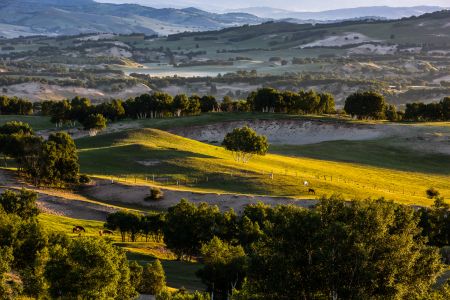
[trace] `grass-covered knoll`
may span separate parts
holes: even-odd
[[[134,243],[130,242],[124,243],[120,242],[121,238],[119,232],[113,235],[103,236],[106,238],[113,241],[115,245],[121,247],[127,251],[127,256],[129,260],[136,260],[143,265],[156,259],[160,259],[166,273],[168,286],[176,288],[184,287],[190,290],[201,290],[205,288],[200,279],[195,276],[195,272],[201,268],[201,264],[176,261],[174,255],[166,247],[164,243],[139,241]],[[88,220],[81,220],[42,213],[39,216],[39,221],[48,232],[60,232],[68,234],[75,239],[79,234],[73,234],[71,229],[75,226],[82,226],[86,229],[86,233],[82,233],[83,236],[89,236],[95,238],[101,238],[99,232],[103,227],[104,222]]]
[[[447,198],[450,196],[450,176],[444,175],[428,174],[424,172],[409,172],[354,163],[339,162],[299,157],[289,157],[272,154],[261,157],[255,157],[248,164],[236,163],[231,154],[221,147],[210,145],[184,138],[155,129],[138,130],[104,135],[92,138],[85,138],[77,140],[82,171],[94,175],[122,175],[135,176],[142,181],[146,177],[151,179],[154,174],[160,183],[175,184],[176,179],[181,186],[199,190],[234,193],[257,194],[310,198],[307,192],[308,188],[302,185],[306,179],[319,195],[338,193],[350,198],[384,197],[404,203],[427,205],[431,205],[431,201],[426,198],[424,191],[432,185],[440,190],[442,195]]]

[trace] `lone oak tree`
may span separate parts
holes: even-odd
[[[265,136],[259,135],[252,129],[247,126],[240,128],[236,128],[231,132],[226,135],[223,141],[222,145],[228,150],[232,152],[234,157],[236,161],[245,163],[249,161],[253,155],[264,155],[268,152],[269,145]]]

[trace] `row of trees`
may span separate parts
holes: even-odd
[[[434,285],[443,268],[438,246],[449,245],[450,230],[450,218],[446,218],[449,207],[444,205],[441,198],[436,197],[436,203],[431,209],[416,211],[412,208],[381,199],[345,202],[341,197],[322,198],[320,203],[312,210],[291,206],[270,207],[261,203],[247,206],[239,216],[232,210],[221,212],[217,207],[202,203],[197,205],[183,200],[158,219],[165,220],[159,224],[166,244],[180,259],[189,260],[193,257],[198,257],[205,266],[196,273],[218,299],[273,299],[317,299],[331,297],[335,299],[373,299],[377,298],[396,299],[441,299],[450,296],[450,288],[447,283],[441,290],[435,290]],[[114,214],[133,214],[122,212]]]
[[[327,93],[317,93],[314,91],[299,91],[298,93],[290,91],[281,91],[271,88],[262,88],[250,94],[247,99],[247,104],[252,111],[263,112],[275,112],[300,114],[325,113],[334,113],[335,109],[335,102],[333,96]]]
[[[31,115],[33,112],[33,104],[29,101],[16,97],[0,96],[0,115]]]
[[[450,121],[450,97],[446,97],[437,103],[431,103],[427,104],[419,102],[415,103],[410,103],[406,104],[405,119],[409,120],[418,121]]]
[[[165,215],[161,214],[143,215],[134,212],[118,211],[107,216],[107,222],[105,223],[105,227],[112,230],[117,230],[121,233],[122,242],[124,242],[128,239],[130,241],[135,242],[140,236],[144,236],[146,241],[150,239],[157,241],[161,241],[163,234],[162,230],[165,220]]]
[[[77,183],[79,179],[79,166],[76,146],[72,138],[67,133],[61,132],[51,134],[47,140],[35,135],[32,128],[26,123],[13,121],[0,126],[0,154],[3,154],[5,165],[7,162],[7,157],[13,158],[17,164],[20,172],[32,180],[35,185],[43,184],[60,186]]]

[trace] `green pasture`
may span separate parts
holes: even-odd
[[[383,156],[371,157],[371,153],[367,151],[372,145],[353,144],[353,148],[357,150],[354,156],[333,151],[332,147],[313,145],[302,148],[274,147],[272,151],[290,155],[269,154],[262,157],[254,157],[249,163],[245,164],[234,161],[232,154],[221,147],[207,144],[184,138],[157,129],[140,129],[90,137],[77,140],[82,172],[93,175],[135,177],[140,181],[155,177],[157,182],[162,185],[179,185],[183,188],[203,191],[311,198],[303,184],[306,179],[319,195],[341,194],[348,199],[354,198],[383,197],[408,204],[431,205],[432,201],[425,197],[425,190],[432,186],[440,190],[444,197],[450,197],[450,177],[443,166],[441,170],[438,164],[441,157],[436,156],[420,163],[418,154],[405,150],[409,158],[394,162],[401,150],[392,150],[387,146],[379,145],[372,152],[382,151],[386,152],[386,163],[378,162]],[[342,142],[332,142],[343,148],[343,152],[350,152]],[[420,169],[427,161],[431,165],[426,169]],[[390,160],[394,165],[389,165]]]

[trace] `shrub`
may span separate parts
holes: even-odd
[[[438,190],[432,187],[430,188],[426,191],[427,197],[431,199],[439,197],[440,194]]]
[[[84,175],[80,175],[79,178],[79,182],[82,184],[86,184],[91,182],[91,180],[88,176],[83,174]]]
[[[162,190],[156,187],[152,187],[150,191],[150,195],[145,198],[145,201],[158,201],[163,199],[164,195],[165,194],[161,191]]]

